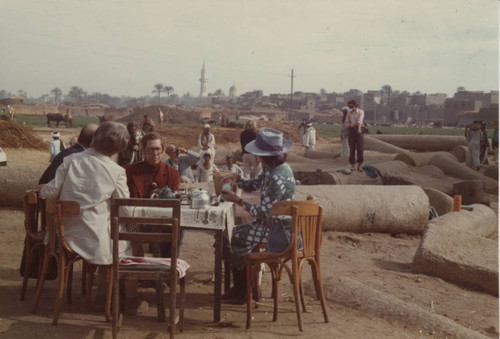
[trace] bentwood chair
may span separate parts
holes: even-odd
[[[61,303],[63,296],[65,282],[67,285],[67,303],[71,305],[71,293],[73,265],[77,260],[82,258],[69,247],[65,240],[64,234],[63,215],[76,215],[80,214],[80,207],[78,203],[73,201],[45,200],[46,229],[48,236],[48,243],[45,247],[44,252],[43,263],[32,311],[34,313],[38,306],[41,294],[47,274],[50,258],[56,259],[58,269],[57,272],[58,285],[55,308],[54,307],[53,325],[57,325]]]
[[[111,231],[113,243],[113,301],[112,320],[113,338],[117,338],[119,328],[118,321],[120,314],[120,282],[127,279],[136,280],[151,280],[155,281],[158,321],[166,321],[163,291],[165,281],[169,287],[170,296],[169,305],[170,312],[169,317],[170,337],[174,338],[175,330],[177,281],[180,281],[179,331],[183,333],[185,289],[185,275],[189,265],[182,260],[177,258],[178,252],[178,241],[180,233],[180,201],[172,199],[112,199],[112,222]],[[170,258],[119,257],[119,243],[123,240],[138,243],[165,243],[170,244]],[[171,216],[166,217],[128,217],[124,211],[134,207],[158,207],[172,210]],[[153,225],[153,232],[159,232],[169,229],[172,233],[162,233],[127,232],[120,229],[119,223],[128,224],[144,224]],[[176,269],[171,268],[171,263],[177,263]]]
[[[42,266],[44,247],[43,242],[46,232],[41,226],[40,218],[41,202],[35,191],[26,191],[23,201],[25,217],[24,223],[26,233],[25,242],[24,263],[24,267],[22,267],[23,279],[23,283],[21,291],[20,300],[24,300],[29,278],[36,278],[38,282]]]
[[[274,300],[274,306],[273,321],[277,321],[278,317],[279,287],[278,283],[284,269],[287,273],[293,288],[299,330],[303,331],[300,303],[302,303],[302,311],[306,312],[301,276],[303,265],[306,261],[310,264],[317,297],[320,300],[325,323],[329,322],[321,279],[320,262],[320,248],[322,237],[321,231],[322,219],[322,208],[314,201],[286,201],[273,204],[272,212],[273,216],[282,216],[287,215],[292,217],[292,230],[289,246],[282,252],[277,253],[265,252],[252,252],[246,255],[247,283],[247,317],[246,328],[249,329],[252,317],[252,290],[256,285],[255,273],[260,267],[261,262],[267,264],[270,269],[272,277],[272,296]],[[302,238],[303,249],[299,249],[298,233]]]

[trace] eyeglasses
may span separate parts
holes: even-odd
[[[152,154],[156,153],[157,154],[161,154],[163,149],[161,148],[146,148],[145,151],[146,154]]]
[[[353,106],[347,106],[352,109],[353,108],[355,107]]]

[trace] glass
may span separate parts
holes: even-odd
[[[146,148],[145,151],[145,153],[149,154],[158,153],[156,154],[161,154],[162,152],[162,148]]]

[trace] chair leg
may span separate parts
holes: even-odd
[[[70,304],[71,304],[72,300],[72,289],[73,271],[73,263],[67,268],[66,272],[67,276],[67,289],[66,294],[67,292],[67,303]]]
[[[40,299],[42,289],[43,289],[48,267],[49,256],[48,252],[48,248],[46,248],[43,258],[43,262],[39,280],[38,280],[36,293],[34,303],[32,309],[32,313],[35,313]]]
[[[86,277],[88,268],[87,267],[87,262],[83,260],[82,263],[81,283],[81,293],[82,295],[86,295]]]
[[[302,321],[300,304],[299,295],[299,285],[300,283],[298,277],[294,276],[293,279],[293,290],[295,302],[297,317],[300,332],[301,331],[303,331]]]
[[[20,300],[22,301],[24,300],[28,282],[29,277],[29,273],[31,264],[31,259],[30,261],[31,255],[31,248],[30,243],[29,245],[30,240],[26,239],[26,255],[23,280],[23,283],[21,291]]]
[[[170,322],[169,320],[170,326],[170,338],[174,338],[175,334],[176,324],[175,320],[176,316],[175,317],[176,310],[177,284],[177,273],[175,269],[169,273],[171,274],[170,278],[170,291],[169,289],[170,295],[170,316],[169,314]],[[175,278],[172,278],[172,274],[173,276]],[[162,285],[161,282],[160,285]]]
[[[184,322],[185,302],[185,277],[183,277],[180,281],[180,323],[179,329],[181,333],[183,332],[184,328]]]
[[[106,285],[105,314],[105,318],[106,322],[109,322],[111,317],[111,310],[110,312],[112,294],[114,281],[113,280],[113,273],[112,266],[107,266],[106,269]]]
[[[155,281],[155,285],[157,301],[157,313],[158,321],[160,322],[164,322],[166,321],[166,317],[164,299],[163,286],[162,282],[161,277],[156,280]]]
[[[301,301],[302,309],[303,313],[307,313],[307,309],[306,308],[304,292],[303,287],[302,280],[300,276],[299,285],[300,301]]]
[[[118,329],[119,331],[118,325],[120,313],[120,281],[114,281],[114,283],[112,287],[112,295],[113,299],[112,308],[112,337],[113,339],[117,339],[118,337]],[[113,275],[114,279],[113,280],[118,277],[118,273],[115,273],[113,270]]]
[[[87,311],[91,311],[92,299],[92,291],[94,275],[94,271],[97,266],[92,264],[88,264],[87,270],[86,287],[86,305]]]
[[[56,298],[56,302],[54,310],[53,322],[52,323],[53,325],[57,325],[60,308],[63,296],[66,270],[66,259],[62,254],[60,257],[59,255],[58,266],[58,288]]]
[[[328,314],[327,313],[326,304],[323,287],[322,285],[321,274],[318,267],[316,263],[310,263],[311,267],[313,276],[313,279],[315,286],[317,297],[320,301],[324,317],[325,324],[329,322]]]
[[[246,300],[247,306],[247,314],[246,329],[249,329],[250,327],[252,315],[252,305],[253,307],[252,298],[252,290],[254,277],[253,270],[253,263],[249,260],[247,260],[246,265],[246,294],[247,302]]]
[[[272,271],[272,285],[273,297],[274,305],[273,320],[275,323],[278,319],[279,309],[279,288],[278,271],[277,273],[278,268],[273,266]]]

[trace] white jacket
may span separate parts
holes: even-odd
[[[95,264],[108,265],[112,264],[112,242],[110,236],[110,216],[111,198],[130,198],[125,170],[108,157],[95,151],[93,148],[67,156],[57,170],[55,178],[42,188],[40,196],[44,199],[56,199],[74,201],[80,203],[80,215],[64,217],[65,237],[69,247],[89,262]],[[122,253],[128,243],[120,242],[120,249]]]

